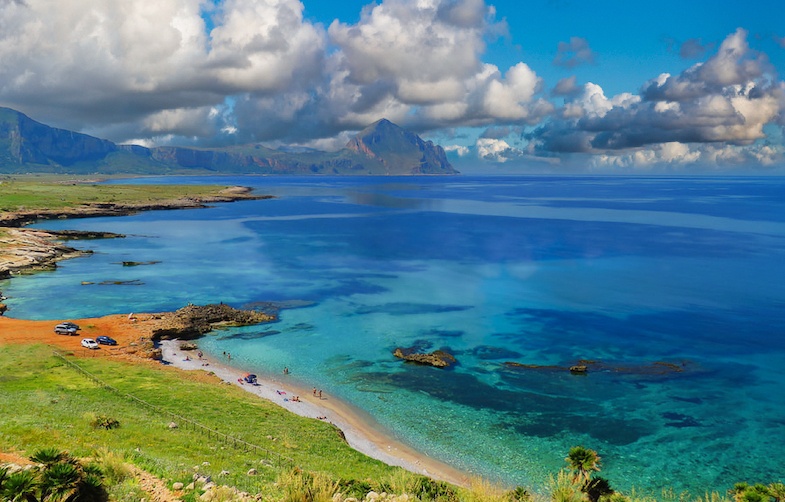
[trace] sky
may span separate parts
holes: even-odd
[[[299,145],[326,150],[339,149],[358,131],[383,117],[444,147],[452,163],[463,172],[734,173],[785,174],[785,0],[661,0],[654,2],[607,0],[345,0],[88,0],[0,0],[0,106],[12,108],[51,126],[79,131],[123,144],[216,146],[259,142],[268,146]]]

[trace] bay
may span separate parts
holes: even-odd
[[[125,239],[71,242],[73,246],[95,250],[93,256],[61,262],[57,271],[0,282],[14,318],[65,319],[117,313],[171,311],[186,304],[225,303],[244,308],[275,303],[285,306],[276,324],[221,331],[200,341],[202,349],[215,355],[230,351],[233,364],[258,373],[276,375],[286,366],[300,385],[319,388],[362,409],[404,442],[460,468],[506,484],[536,485],[562,467],[569,447],[580,444],[598,451],[604,460],[602,474],[617,489],[725,490],[738,481],[771,483],[784,477],[777,453],[785,450],[785,202],[785,180],[780,178],[686,177],[454,177],[197,177],[136,179],[124,183],[214,183],[250,186],[276,199],[216,205],[210,209],[150,212],[127,217],[41,222],[37,227],[112,231],[127,234]],[[391,356],[396,346],[449,350],[460,363],[449,371],[405,364]],[[572,374],[565,369],[580,360],[591,360],[587,375]],[[122,261],[152,263],[124,268]],[[534,369],[522,365],[559,367]]]

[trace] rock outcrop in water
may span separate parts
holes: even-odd
[[[600,371],[638,375],[667,375],[677,373],[682,373],[689,370],[694,370],[687,362],[677,363],[658,361],[648,364],[610,364],[594,360],[579,360],[575,364],[563,366],[551,365],[526,364],[515,362],[504,362],[504,368],[514,370],[526,370],[550,372],[568,372],[574,375],[585,375],[592,372],[602,372]]]
[[[427,365],[439,368],[447,368],[457,363],[456,358],[447,352],[440,350],[428,353],[420,353],[416,352],[412,349],[406,349],[398,347],[393,353],[394,356],[403,360],[416,363],[418,364]]]

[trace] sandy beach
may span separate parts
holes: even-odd
[[[280,378],[259,379],[256,386],[242,382],[243,370],[230,366],[227,362],[205,357],[198,358],[196,350],[182,351],[177,340],[161,342],[163,358],[168,364],[164,366],[172,371],[212,372],[224,381],[234,384],[259,397],[271,401],[296,414],[310,418],[326,420],[342,430],[350,446],[371,457],[432,478],[463,486],[470,485],[470,475],[417,451],[392,437],[362,411],[327,395],[313,397],[312,389],[298,388],[282,374]],[[140,340],[149,340],[155,323],[153,315],[136,314],[136,322],[131,322],[126,315],[113,315],[97,318],[71,320],[83,327],[78,336],[55,335],[53,331],[54,325],[64,320],[44,321],[21,320],[0,316],[0,344],[41,343],[72,351],[78,357],[114,357],[137,364],[162,364],[139,355]],[[83,337],[94,337],[101,334],[110,336],[119,342],[115,347],[102,346],[100,350],[89,350],[81,347],[80,342]],[[299,396],[300,402],[291,400],[295,396]]]

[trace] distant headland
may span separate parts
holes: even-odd
[[[0,108],[0,173],[117,174],[161,175],[170,174],[273,174],[296,175],[442,175],[459,174],[447,159],[443,148],[384,119],[377,121],[361,131],[341,150],[330,152],[304,148],[288,148],[272,149],[259,144],[237,145],[213,148],[166,146],[149,148],[136,145],[123,145],[77,132],[55,128],[38,122],[20,112],[7,108]]]

